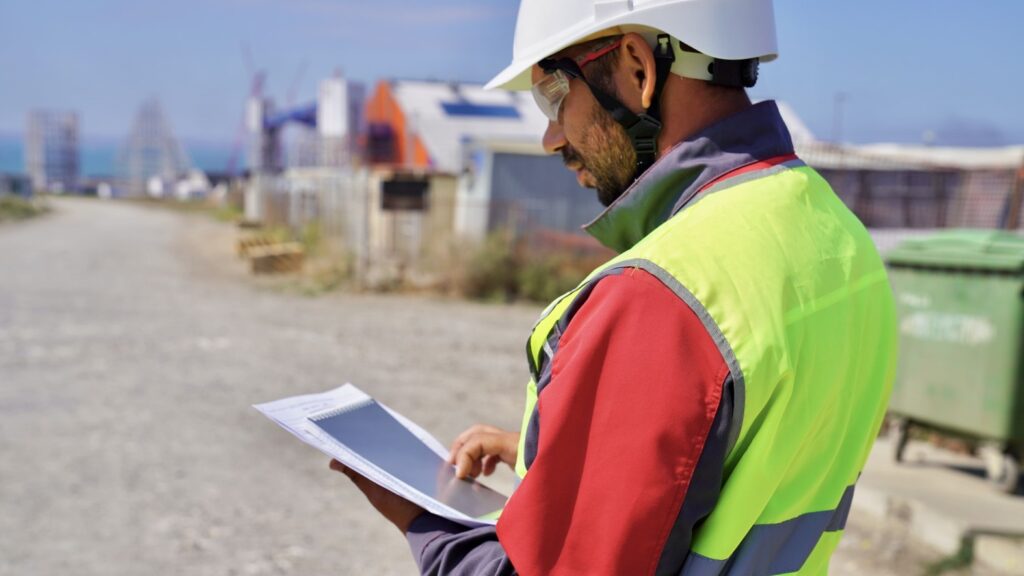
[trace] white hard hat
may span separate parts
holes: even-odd
[[[512,90],[526,90],[531,87],[530,70],[534,64],[571,45],[608,33],[621,33],[646,28],[662,31],[709,57],[727,60],[741,60],[759,58],[762,62],[776,59],[777,47],[772,0],[521,0],[516,27],[512,63],[487,84],[487,88],[502,88]]]

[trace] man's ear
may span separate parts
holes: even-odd
[[[652,104],[656,85],[656,64],[653,52],[651,48],[643,37],[635,33],[628,33],[622,37],[620,65],[626,76],[630,95],[639,94],[639,103],[643,110],[647,110]]]

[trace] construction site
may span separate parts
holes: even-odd
[[[296,8],[247,6],[246,18],[266,8],[275,71],[282,68],[291,26],[313,47],[358,70],[350,76],[318,57],[313,78],[304,59],[286,90],[254,66],[247,39],[241,39],[246,75],[211,55],[211,76],[233,84],[130,92],[135,105],[120,109],[109,174],[83,170],[84,111],[67,105],[21,110],[24,173],[0,174],[0,496],[0,575],[128,575],[441,574],[459,561],[515,573],[700,574],[829,574],[837,576],[1024,576],[1024,143],[1012,135],[992,145],[955,145],[931,132],[897,142],[842,138],[844,92],[834,92],[832,133],[822,134],[823,111],[755,90],[760,66],[775,59],[771,2],[737,0],[759,17],[707,17],[700,30],[743,25],[706,41],[738,44],[739,57],[721,56],[641,19],[690,4],[676,0],[547,4],[520,0],[516,27],[532,23],[548,32],[515,37],[512,63],[490,83],[386,74],[423,65],[409,52],[448,54],[440,37],[402,38],[399,64],[378,65],[393,46],[282,19],[297,13],[362,25],[380,14],[315,1]],[[400,425],[445,462],[420,489],[318,424],[373,404]],[[506,506],[488,514],[446,515],[467,435],[479,424],[494,425],[499,447],[479,443],[472,490],[497,492]],[[260,416],[265,404],[306,400],[349,383],[370,396],[352,406],[319,406],[287,433]],[[188,103],[234,127],[227,162],[198,162]],[[387,29],[442,28],[458,21],[480,33],[485,12],[446,3],[388,18]],[[612,198],[588,161],[599,155],[628,177]],[[593,81],[596,60],[615,53],[632,72]],[[586,4],[556,43],[547,26]],[[315,436],[352,460],[301,445]],[[660,83],[685,96],[662,105]],[[203,65],[187,45],[174,47],[197,69]],[[823,71],[800,69],[798,79],[829,80]],[[589,141],[595,125],[621,136]],[[229,93],[233,108],[202,108]],[[375,447],[404,466],[393,443]],[[368,428],[392,443],[391,429]]]

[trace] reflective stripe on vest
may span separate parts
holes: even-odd
[[[893,379],[895,355],[895,314],[885,269],[866,230],[814,170],[787,158],[730,173],[727,179],[714,181],[688,205],[632,248],[594,272],[579,287],[552,303],[538,321],[527,344],[531,373],[516,471],[522,476],[528,472],[524,443],[538,399],[537,387],[561,337],[558,325],[581,293],[606,274],[624,267],[644,268],[673,290],[702,320],[730,368],[735,388],[734,418],[723,483],[716,507],[696,530],[683,574],[811,573],[826,566],[845,519],[854,484],[881,423]]]

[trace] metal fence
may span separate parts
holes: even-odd
[[[996,170],[962,171],[941,169],[927,170],[867,170],[819,169],[839,196],[869,228],[936,228],[959,227],[984,228],[1019,228],[1021,224],[1020,209],[1020,179],[1016,171]]]
[[[405,270],[440,252],[454,253],[467,247],[455,238],[453,215],[438,214],[446,210],[454,213],[454,194],[439,195],[436,182],[432,184],[433,205],[425,211],[381,210],[381,181],[389,177],[386,172],[364,168],[297,168],[277,176],[259,175],[253,182],[260,188],[261,218],[266,224],[287,226],[297,231],[315,222],[324,239],[351,254],[361,274],[372,268],[389,267]],[[1020,229],[1024,223],[1021,204],[1024,193],[1024,171],[1017,169],[957,169],[934,165],[898,163],[886,158],[851,157],[837,163],[835,158],[814,151],[802,156],[828,180],[837,194],[866,225],[875,232],[925,230],[955,227]],[[520,238],[541,241],[544,250],[557,250],[563,247],[571,253],[599,254],[602,248],[579,228],[602,209],[591,191],[578,189],[573,181],[546,195],[542,180],[530,176],[538,171],[515,165],[513,184],[491,182],[497,192],[470,211],[486,218],[485,231],[505,230]],[[454,175],[444,186],[456,187]]]
[[[423,262],[449,248],[444,240],[452,235],[451,218],[437,218],[439,212],[454,212],[454,207],[438,198],[433,201],[433,206],[422,209],[393,209],[384,206],[381,183],[390,177],[389,171],[359,168],[315,168],[293,169],[279,175],[260,175],[251,182],[257,191],[251,197],[259,198],[259,219],[264,225],[289,227],[294,234],[300,234],[310,226],[315,225],[328,250],[343,254],[352,260],[357,276],[364,279],[406,277],[415,275]],[[432,186],[439,187],[444,184],[434,182]]]
[[[866,154],[861,152],[845,150],[830,144],[817,144],[800,149],[800,156],[829,182],[837,194],[869,228],[886,229],[950,228],[954,227],[1019,229],[1023,226],[1021,205],[1024,194],[1024,167],[1002,167],[982,166],[970,168]]]

